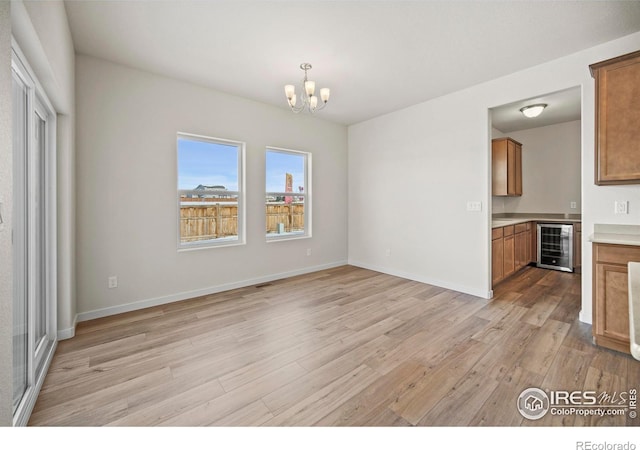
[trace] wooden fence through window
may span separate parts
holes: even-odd
[[[304,231],[304,202],[298,202],[286,203],[282,202],[271,202],[266,204],[266,234],[278,233],[278,225],[283,223],[284,232],[289,232]]]
[[[224,202],[219,202],[208,204],[188,204],[191,202],[181,202],[180,209],[180,234],[181,242],[189,242],[237,236],[238,232],[238,208],[236,203]],[[287,203],[283,202],[268,202],[266,206],[266,234],[278,233],[280,227],[286,232],[304,231],[304,202]]]

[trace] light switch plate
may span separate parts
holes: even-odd
[[[577,202],[573,201],[571,202],[570,203],[570,208],[572,209],[576,209],[577,207]]]

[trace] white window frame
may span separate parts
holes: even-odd
[[[265,233],[267,243],[311,238],[312,236],[312,154],[309,152],[278,147],[271,146],[267,146],[265,152],[265,178],[266,176],[266,156],[267,152],[276,152],[286,154],[292,154],[304,157],[304,186],[305,190],[304,194],[288,192],[271,192],[266,190],[266,178],[265,181],[265,192],[264,196],[266,208],[266,199],[267,195],[304,197],[304,233],[278,234],[271,234]],[[266,210],[265,211],[264,217],[265,223],[262,229],[266,229]]]
[[[245,197],[246,193],[245,184],[245,161],[246,145],[244,142],[213,137],[187,133],[178,131],[176,139],[176,162],[177,212],[177,217],[176,221],[177,225],[177,249],[179,252],[232,246],[245,245],[246,241],[246,206]],[[178,141],[180,138],[208,143],[238,147],[238,191],[206,191],[210,193],[223,193],[226,195],[237,195],[238,201],[237,212],[238,210],[237,239],[216,239],[188,242],[181,242],[180,225],[181,195],[186,194],[194,194],[200,192],[192,190],[180,190],[179,183]]]
[[[28,312],[27,388],[13,415],[13,426],[26,426],[38,396],[57,346],[57,182],[57,157],[56,140],[57,118],[56,112],[14,38],[12,36],[12,72],[27,89],[27,145],[28,158],[32,158],[39,151],[35,143],[35,124],[34,115],[38,114],[46,122],[46,136],[44,156],[44,180],[43,180],[45,196],[44,201],[44,239],[40,256],[33,245],[27,245],[27,255],[15,255],[21,262],[26,257],[27,261],[18,265],[27,269],[27,280],[30,280],[39,273],[36,266],[39,256],[45,260],[44,278],[38,281],[44,283],[46,330],[41,342],[35,342],[35,316]],[[27,214],[36,218],[34,186],[29,182],[26,187]],[[37,229],[30,220],[25,231],[27,242],[37,242],[36,237]],[[35,311],[36,298],[33,289],[27,289],[27,303],[29,311]],[[29,177],[39,176],[26,161]]]

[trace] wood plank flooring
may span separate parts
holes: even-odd
[[[389,426],[640,425],[640,420],[621,417],[546,416],[537,422],[524,419],[516,410],[516,398],[525,387],[616,392],[640,387],[640,363],[628,356],[591,345],[591,327],[577,321],[580,304],[580,276],[530,267],[496,288],[494,300],[488,300],[351,266],[343,267],[82,323],[75,337],[60,343],[30,420],[30,425],[217,426]]]

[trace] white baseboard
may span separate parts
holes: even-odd
[[[487,299],[492,298],[493,294],[492,290],[485,291],[467,286],[435,279],[411,273],[396,270],[365,263],[359,261],[349,260],[349,264],[355,266],[407,279],[441,287],[463,293]]]
[[[585,315],[583,309],[581,309],[579,315],[579,320],[584,323],[592,325],[592,317]]]
[[[78,315],[76,314],[71,328],[57,330],[57,339],[58,341],[73,338],[75,335],[75,331],[78,320]]]
[[[348,261],[338,261],[331,263],[309,267],[292,271],[278,273],[256,278],[190,291],[173,294],[165,296],[142,300],[129,303],[85,312],[77,314],[77,322],[81,322],[122,313],[170,303],[183,300],[240,288],[314,272],[346,265]]]

